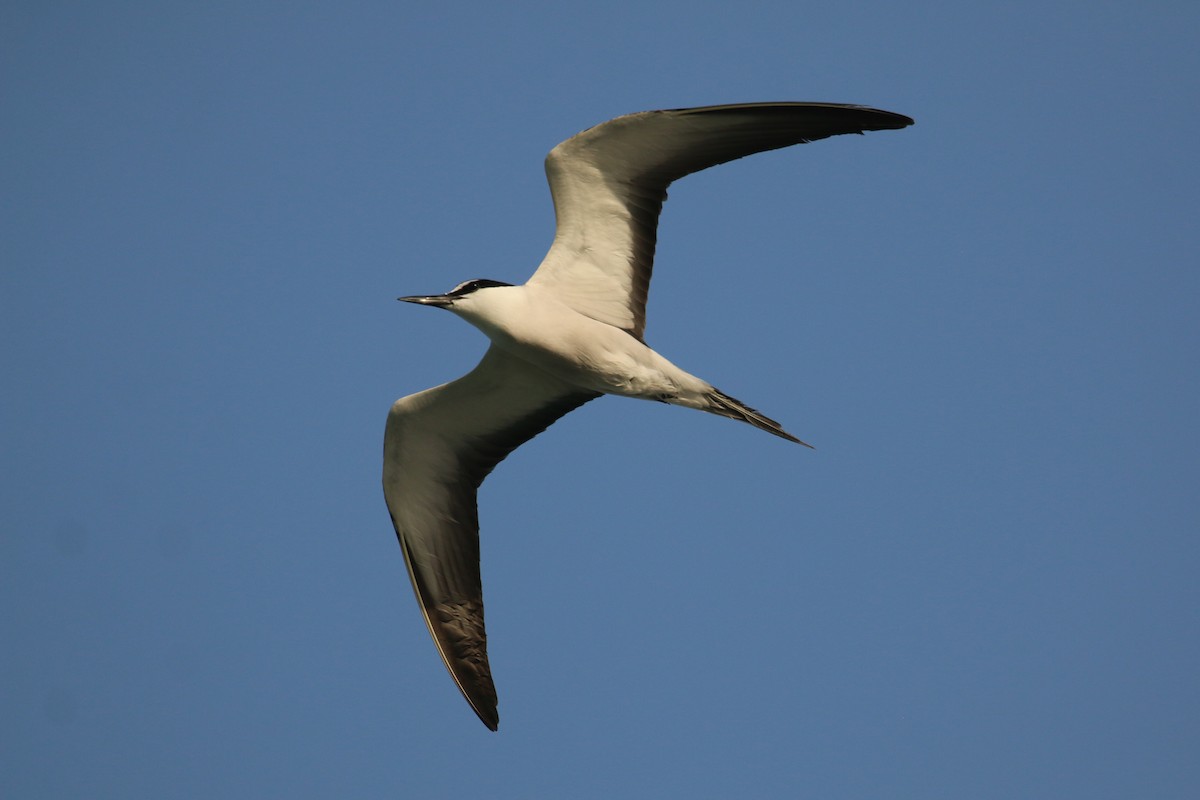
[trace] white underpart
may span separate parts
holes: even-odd
[[[584,315],[559,301],[554,292],[536,285],[486,289],[467,296],[449,308],[480,329],[500,348],[574,386],[600,393],[663,401],[695,408],[705,408],[704,396],[714,389],[709,383],[684,371],[624,330]]]

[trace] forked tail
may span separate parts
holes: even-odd
[[[812,446],[786,432],[779,423],[714,388],[705,397],[709,404],[705,410],[718,415],[748,423],[759,429],[788,440],[811,448]]]

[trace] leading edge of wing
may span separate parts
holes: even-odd
[[[475,369],[457,380],[398,400],[390,410],[384,441],[383,491],[424,620],[446,667],[477,716],[493,731],[498,727],[497,698],[488,663],[479,559],[477,488],[502,458],[570,411],[600,395],[577,389],[492,345]]]
[[[556,235],[548,254],[529,282],[551,287],[564,302],[585,315],[621,328],[641,339],[644,333],[646,303],[654,259],[658,219],[668,186],[682,176],[753,154],[843,134],[902,128],[914,122],[904,115],[861,106],[824,103],[782,102],[737,104],[641,112],[618,117],[588,129],[555,146],[547,156],[545,166],[556,213]]]

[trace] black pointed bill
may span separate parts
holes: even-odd
[[[436,295],[432,296],[405,296],[397,298],[398,301],[413,303],[438,307],[446,307],[452,304],[453,298],[446,295]]]

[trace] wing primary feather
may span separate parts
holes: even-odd
[[[445,665],[465,699],[482,722],[492,731],[499,730],[498,700],[487,655],[486,634],[482,597],[437,603],[430,601],[430,593],[419,570],[415,569],[413,555],[402,535],[400,541],[405,562],[423,618]],[[476,535],[476,550],[479,543]]]

